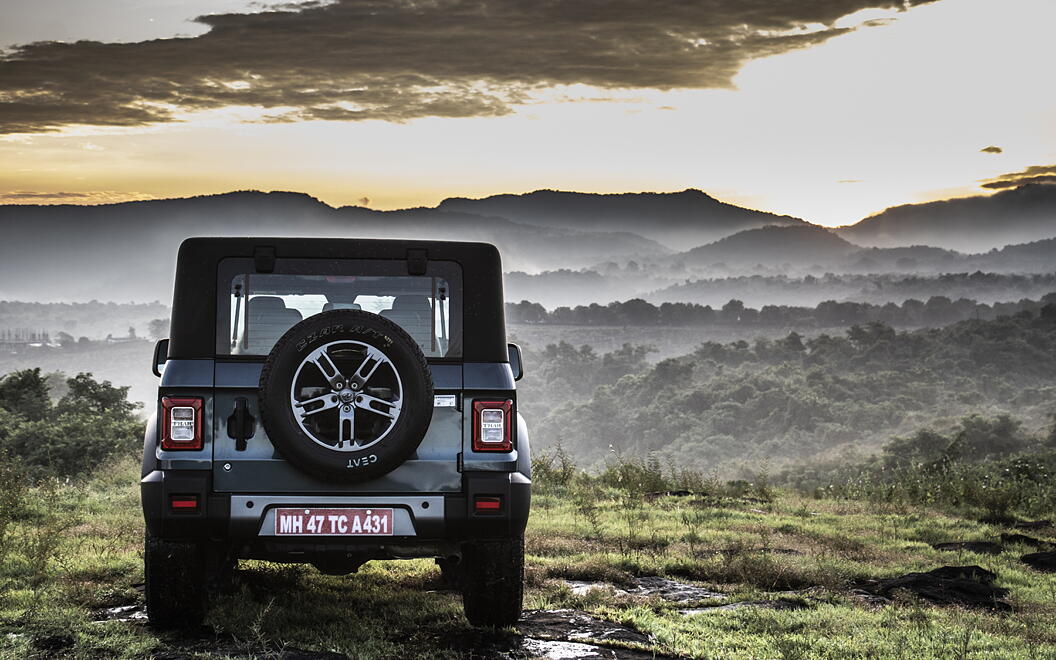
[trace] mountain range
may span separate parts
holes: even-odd
[[[837,231],[841,236],[858,245],[869,247],[890,247],[920,244],[939,246],[964,252],[980,252],[1013,244],[1035,241],[1056,236],[1056,184],[1026,184],[987,196],[977,196],[893,207]]]
[[[699,190],[689,189],[675,193],[636,193],[600,194],[547,190],[540,190],[521,195],[503,194],[480,199],[450,198],[441,202],[436,209],[500,217],[527,224],[583,231],[618,231],[631,232],[671,247],[709,243],[740,231],[771,225],[809,225],[806,221],[797,218],[748,209],[719,201]]]
[[[721,276],[762,271],[773,273],[830,269],[835,272],[948,271],[971,262],[1007,271],[1030,267],[1035,272],[1056,270],[1056,256],[1048,245],[1025,246],[973,261],[949,248],[970,245],[980,252],[1024,238],[1056,237],[1056,186],[1030,185],[989,196],[901,207],[832,231],[795,218],[745,209],[716,200],[701,191],[604,195],[549,191],[471,199],[451,198],[435,206],[383,212],[357,206],[333,207],[303,193],[242,191],[217,195],[92,206],[64,205],[0,205],[0,299],[45,300],[167,300],[177,246],[183,238],[195,235],[289,235],[477,240],[494,243],[502,252],[506,271],[595,270],[638,264],[643,271],[623,274],[628,279],[649,279],[652,291],[688,274]],[[934,247],[919,246],[923,236]]]

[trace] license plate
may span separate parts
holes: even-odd
[[[286,509],[277,509],[275,519],[275,535],[320,536],[393,536],[393,510],[376,508],[366,509]]]

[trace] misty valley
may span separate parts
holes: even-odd
[[[121,247],[102,242],[62,257],[86,277],[62,277],[18,254],[36,249],[35,222],[62,226],[99,217],[99,208],[0,207],[0,217],[13,224],[0,269],[0,477],[0,581],[12,596],[0,595],[0,617],[31,619],[11,644],[20,652],[52,646],[128,656],[286,658],[286,644],[389,657],[698,657],[796,657],[834,638],[842,657],[879,647],[931,656],[971,657],[960,650],[987,646],[999,657],[1030,657],[1035,644],[1056,649],[1051,588],[1036,578],[1052,571],[1056,508],[1056,222],[1040,225],[1028,213],[1009,243],[969,223],[955,243],[891,245],[877,218],[834,231],[791,218],[747,211],[689,192],[670,195],[572,196],[554,193],[443,202],[437,208],[385,213],[353,208],[333,209],[301,195],[255,193],[119,205],[100,221],[130,236]],[[216,609],[209,638],[159,636],[142,626],[140,542],[135,486],[144,417],[155,404],[157,381],[149,369],[155,342],[169,336],[171,263],[178,240],[195,230],[202,209],[231,218],[232,226],[283,228],[278,219],[291,212],[304,230],[494,241],[504,256],[506,336],[521,347],[525,374],[517,387],[518,408],[531,425],[535,502],[526,538],[528,611],[513,633],[483,633],[456,618],[450,587],[430,562],[373,563],[351,579],[261,562],[244,562]],[[306,620],[340,620],[330,597],[400,620],[395,633],[329,626],[308,637]],[[147,245],[137,222],[148,213],[181,226]],[[726,219],[695,232],[702,209]],[[75,621],[72,635],[47,622],[63,617]],[[912,633],[911,617],[927,619],[928,634]],[[669,213],[669,222],[634,222]],[[600,204],[612,222],[593,218]]]

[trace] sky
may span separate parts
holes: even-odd
[[[346,0],[273,4],[227,0],[0,0],[0,203],[95,203],[216,193],[241,189],[302,191],[333,205],[359,204],[384,209],[434,205],[446,197],[525,192],[544,188],[598,192],[703,190],[722,200],[832,226],[848,224],[894,205],[989,193],[1027,181],[1056,181],[1056,85],[1051,84],[1051,26],[1056,24],[1056,2],[1049,0],[945,0],[893,2],[882,0],[575,0]]]

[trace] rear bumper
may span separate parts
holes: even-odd
[[[523,534],[530,510],[530,479],[522,473],[467,472],[462,475],[462,490],[456,493],[390,494],[213,494],[211,472],[193,470],[152,470],[141,479],[141,499],[146,525],[152,535],[162,538],[190,538],[260,546],[305,543],[312,546],[357,547],[440,547],[452,542],[483,538],[504,538]],[[274,510],[281,507],[329,508],[350,507],[384,507],[393,509],[395,517],[394,536],[384,537],[316,536],[308,537],[274,536]],[[499,510],[476,511],[474,504],[477,497],[500,498]],[[196,498],[197,508],[172,508],[173,499],[185,501],[190,497]]]

